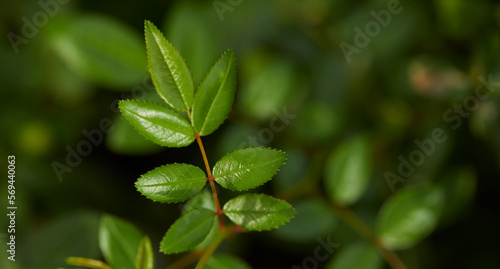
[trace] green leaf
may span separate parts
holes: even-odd
[[[325,174],[326,186],[327,192],[331,199],[345,206],[355,203],[362,195],[368,185],[372,169],[372,163],[370,157],[370,149],[368,141],[365,137],[358,136],[340,145],[338,149],[330,156],[326,163]]]
[[[231,109],[234,100],[234,96],[236,88],[236,62],[233,51],[229,50],[219,59],[206,76],[199,87],[195,97],[193,108],[193,127],[202,135],[208,135],[217,129],[224,121],[227,117]]]
[[[164,254],[172,254],[186,251],[194,247],[205,239],[210,231],[213,225],[217,225],[218,220],[213,211],[202,208],[201,207],[200,209],[188,212],[176,221],[167,232],[161,242],[160,249]]]
[[[78,257],[69,257],[65,259],[65,262],[69,265],[78,266],[82,266],[86,268],[101,269],[112,269],[110,266],[103,262],[98,260],[86,258]]]
[[[246,262],[239,258],[233,255],[227,254],[215,254],[208,260],[206,264],[205,269],[251,269],[251,268]]]
[[[187,120],[182,117],[171,110],[154,103],[130,100],[123,100],[119,102],[119,107],[121,112],[133,127],[145,137],[153,142],[162,146],[173,147],[182,147],[191,144],[194,140],[194,130]]]
[[[190,72],[184,60],[175,47],[169,42],[165,38],[155,25],[148,21],[145,21],[145,34],[148,56],[150,70],[152,79],[158,93],[166,102],[174,108],[181,111],[189,110],[192,106],[194,93],[194,83]]]
[[[182,213],[185,214],[191,211],[201,208],[209,209],[215,213],[216,212],[216,208],[214,200],[211,191],[205,190],[203,190],[203,191],[196,195],[191,199],[186,202],[182,209]]]
[[[150,199],[154,201],[168,203],[185,201],[201,191],[206,183],[206,175],[201,169],[193,165],[176,163],[174,164],[170,164],[155,168],[140,177],[135,184],[137,190]]]
[[[102,254],[107,262],[114,268],[135,268],[137,256],[142,237],[143,237],[142,233],[133,225],[123,220],[113,216],[106,215],[101,218],[101,221],[99,231],[99,242]]]
[[[243,62],[242,71],[242,79],[244,80],[238,95],[238,102],[242,108],[242,112],[248,115],[261,120],[270,118],[276,114],[275,110],[280,110],[287,105],[300,86],[299,75],[296,71],[291,61],[282,59],[263,53],[254,53]]]
[[[288,202],[263,194],[245,194],[232,199],[225,204],[223,209],[228,218],[236,224],[241,226],[249,230],[268,230],[273,229],[285,224],[293,218],[295,214],[294,208]]]
[[[150,240],[148,236],[144,236],[141,241],[140,243],[139,250],[137,255],[136,264],[136,269],[154,269],[154,257],[152,245]]]
[[[281,151],[266,148],[256,147],[250,147],[248,148],[236,150],[226,155],[217,162],[213,169],[213,176],[215,177],[215,181],[225,188],[232,190],[236,190],[241,191],[257,187],[270,180],[273,176],[285,162],[287,155]]]
[[[376,231],[383,245],[390,249],[405,249],[411,247],[421,241],[434,230],[438,221],[443,205],[444,194],[441,188],[429,186],[425,187],[417,187],[404,189],[398,192],[385,202],[376,220]]]
[[[85,15],[62,19],[57,19],[49,30],[49,38],[54,50],[70,69],[96,83],[113,88],[122,89],[128,89],[139,84],[146,73],[147,64],[142,42],[140,36],[130,27],[112,18],[98,15]]]
[[[373,246],[368,243],[364,242],[357,243],[351,244],[341,249],[339,253],[334,255],[333,260],[326,267],[326,269],[378,269],[382,268],[383,263],[380,255],[378,251]]]
[[[27,247],[22,258],[22,263],[18,262],[18,258],[15,263],[7,259],[7,256],[0,255],[0,256],[10,263],[5,267],[0,261],[0,268],[8,268],[13,264],[22,265],[18,268],[56,268],[64,266],[65,258],[72,256],[86,257],[92,259],[99,259],[101,256],[99,249],[98,235],[99,223],[99,218],[98,214],[91,212],[73,212],[75,213],[64,214],[57,218],[50,220],[46,223],[39,225],[36,229],[30,232],[29,249]],[[17,220],[32,220],[32,218],[27,219],[25,215],[23,219],[23,211],[18,211],[17,214],[22,213],[16,216]],[[22,192],[17,195],[16,199],[22,198]],[[9,242],[3,241],[5,237],[0,240],[5,244]],[[3,251],[10,256],[9,252]],[[16,201],[20,204],[20,200]],[[21,200],[26,202],[28,200]]]

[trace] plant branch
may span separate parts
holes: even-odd
[[[223,230],[220,230],[215,239],[212,243],[205,251],[195,268],[196,269],[200,269],[204,268],[205,265],[208,260],[212,255],[213,253],[217,248],[226,236],[226,232],[225,229],[221,229]]]
[[[347,208],[339,204],[332,202],[332,207],[338,216],[342,219],[350,226],[359,234],[364,237],[377,248],[389,265],[394,269],[407,269],[406,265],[400,259],[393,251],[386,249],[369,226],[364,222],[353,212]]]
[[[219,223],[219,229],[224,229],[224,225],[222,220],[222,216],[223,212],[220,206],[220,205],[217,192],[214,181],[215,178],[213,177],[211,173],[209,164],[203,144],[200,137],[199,133],[195,133],[195,137],[198,143],[205,164],[208,177],[207,180],[209,181],[211,188],[216,208],[216,213],[218,217]]]

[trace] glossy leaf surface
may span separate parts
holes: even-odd
[[[184,60],[175,47],[169,42],[165,38],[155,25],[148,21],[145,21],[145,34],[150,71],[153,82],[158,93],[170,106],[180,111],[185,111],[190,109],[193,103],[194,89],[194,85],[191,74]]]
[[[147,139],[159,145],[171,147],[182,147],[191,144],[194,140],[194,130],[187,120],[182,117],[171,110],[154,103],[130,100],[124,100],[119,102],[119,107],[121,112],[133,127]]]
[[[213,170],[215,181],[225,188],[239,191],[251,189],[259,186],[270,180],[279,169],[285,162],[287,156],[286,153],[276,150],[258,147],[248,147],[250,148],[238,149],[226,155],[215,164]]]
[[[249,230],[268,230],[273,229],[285,224],[293,218],[295,214],[295,211],[291,205],[285,201],[263,194],[245,194],[229,200],[225,205],[223,209],[227,217],[236,224],[241,226]]]
[[[227,117],[230,111],[234,101],[234,96],[236,88],[236,61],[233,50],[229,50],[221,56],[203,80],[199,87],[195,97],[193,109],[193,127],[202,135],[208,135],[217,129],[224,121]]]
[[[161,242],[160,249],[164,254],[172,254],[187,251],[203,241],[207,236],[213,225],[217,224],[217,218],[213,211],[202,208],[201,207],[200,209],[191,211],[185,214],[174,223],[167,232]]]
[[[168,203],[185,201],[201,191],[205,185],[206,181],[206,175],[201,169],[193,165],[176,163],[177,164],[170,164],[155,168],[140,177],[135,184],[137,190],[150,199],[159,202]]]

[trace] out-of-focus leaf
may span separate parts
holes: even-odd
[[[328,269],[378,269],[382,268],[383,263],[382,258],[377,250],[373,246],[368,243],[364,242],[350,244],[342,248],[339,253],[335,254],[332,260],[326,267]]]
[[[249,230],[268,230],[273,229],[285,224],[293,218],[295,214],[295,211],[293,207],[285,201],[277,199],[273,197],[262,194],[245,194],[232,199],[225,204],[223,209],[229,219],[235,223]]]
[[[144,236],[140,243],[139,250],[137,255],[136,264],[136,269],[154,269],[154,257],[152,245],[150,240],[148,236]]]
[[[224,121],[227,117],[232,107],[234,99],[234,95],[236,90],[236,61],[233,50],[229,50],[221,56],[209,72],[200,85],[196,94],[193,107],[192,116],[193,125],[196,131],[203,135],[208,135],[217,129]]]
[[[372,162],[370,158],[370,149],[368,140],[364,137],[358,136],[343,143],[332,153],[326,163],[325,172],[325,176],[327,191],[331,199],[343,205],[349,205],[356,202],[361,196],[368,185],[372,169]]]
[[[225,188],[232,190],[236,190],[240,191],[258,187],[271,179],[272,177],[285,162],[286,158],[286,153],[276,150],[265,148],[253,147],[233,151],[222,158],[214,165],[213,174],[215,181]]]
[[[48,223],[37,229],[38,231],[32,236],[26,248],[23,246],[21,241],[17,241],[16,250],[19,246],[19,253],[24,253],[22,263],[23,266],[34,268],[54,268],[63,267],[65,259],[72,256],[83,257],[98,259],[99,255],[98,231],[99,221],[98,215],[94,213],[81,212],[65,215]],[[15,264],[19,264],[17,258]]]
[[[338,113],[333,110],[329,105],[319,102],[310,102],[298,113],[296,118],[292,120],[291,126],[294,134],[296,134],[300,138],[313,143],[318,143],[332,138],[339,130],[342,123]]]
[[[338,220],[328,205],[324,200],[316,198],[306,198],[292,204],[295,209],[296,209],[297,213],[294,219],[279,229],[275,230],[274,233],[279,236],[288,240],[297,242],[310,241],[314,241],[319,236],[327,234],[333,231],[336,227]]]
[[[211,3],[205,2],[188,2],[182,1],[176,3],[169,11],[165,18],[167,19],[163,25],[167,39],[180,51],[184,58],[192,73],[195,84],[198,84],[209,70],[211,66],[218,56],[218,45],[219,39],[215,37],[220,30],[219,23],[214,15]],[[207,4],[211,7],[206,8]]]
[[[139,83],[146,72],[146,60],[143,43],[140,38],[139,34],[122,23],[111,18],[98,15],[81,15],[61,20],[57,20],[58,26],[51,28],[50,41],[56,51],[65,63],[77,73],[86,77],[96,83],[113,88],[122,89],[126,89]]]
[[[173,111],[157,104],[142,101],[128,100],[123,100],[119,102],[119,107],[121,112],[133,127],[147,139],[159,145],[170,147],[183,147],[191,144],[194,140],[194,130],[188,121]]]
[[[139,230],[132,224],[119,218],[110,215],[106,215],[101,218],[99,233],[99,242],[102,254],[107,262],[109,264],[114,268],[135,268],[138,251],[143,235],[141,231]]]
[[[233,255],[227,254],[215,254],[208,260],[206,264],[205,269],[251,269],[251,268],[246,262],[239,258]]]
[[[414,187],[400,190],[386,201],[380,211],[376,221],[376,232],[382,243],[386,247],[393,250],[409,248],[418,243],[432,232],[436,226],[444,204],[444,194],[441,188],[434,186],[427,186],[423,187]]]
[[[185,111],[190,109],[193,103],[194,89],[194,85],[191,74],[184,60],[175,47],[169,42],[165,38],[155,25],[148,21],[145,21],[145,36],[146,40],[150,71],[153,82],[159,95],[172,107],[180,111]]]
[[[269,61],[256,62],[250,59],[249,64],[253,64],[257,66],[244,68],[252,70],[246,74],[247,80],[243,85],[239,94],[239,102],[241,106],[241,111],[246,114],[250,115],[259,119],[269,118],[273,115],[275,110],[281,111],[293,93],[297,89],[298,81],[297,76],[292,65],[289,61],[281,60],[277,59]]]
[[[178,202],[182,202],[200,192],[206,184],[206,175],[201,169],[195,166],[187,164],[176,163],[174,164],[170,164],[155,168],[140,177],[135,184],[137,190],[150,199],[154,201],[167,203]]]
[[[118,114],[115,114],[112,120],[114,129],[107,134],[106,139],[106,144],[108,148],[114,152],[122,154],[131,155],[136,155],[149,154],[157,152],[163,149],[156,144],[148,140],[138,132],[134,128],[125,118]]]
[[[209,233],[213,225],[216,225],[218,222],[217,218],[213,211],[203,208],[199,208],[199,209],[188,212],[177,220],[169,229],[161,242],[160,249],[164,254],[172,254],[186,251],[194,247],[203,241]]]
[[[109,265],[101,261],[87,258],[77,257],[70,257],[65,260],[68,265],[78,266],[82,266],[86,268],[101,269],[112,269]]]

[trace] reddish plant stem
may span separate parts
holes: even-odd
[[[218,216],[219,224],[219,229],[224,229],[225,227],[222,220],[222,214],[224,213],[221,208],[220,205],[215,185],[214,180],[215,179],[211,173],[210,167],[209,164],[203,144],[200,137],[199,133],[195,133],[195,137],[199,146],[205,165],[208,177],[207,180],[209,181],[211,188],[216,208],[216,215]]]

